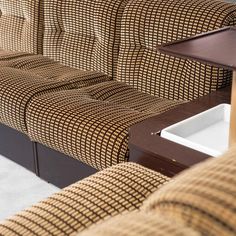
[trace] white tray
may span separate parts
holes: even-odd
[[[161,131],[161,137],[165,138],[172,141],[212,156],[216,157],[224,153],[228,149],[230,112],[231,106],[228,104],[221,104],[217,106],[196,115],[166,128]]]

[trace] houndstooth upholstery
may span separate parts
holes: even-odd
[[[21,1],[13,0],[0,0],[0,48],[5,50],[20,51],[32,53],[37,54],[41,54],[43,49],[42,50],[43,32],[43,1],[37,0],[19,0]]]
[[[182,103],[181,101],[162,99],[139,92],[131,87],[115,81],[110,81],[77,90],[62,91],[43,95],[31,100],[26,113],[26,120],[28,129],[28,133],[31,139],[78,159],[100,170],[121,162],[127,161],[128,155],[128,128],[132,125],[151,116],[161,113]]]
[[[20,235],[24,236],[39,235],[45,236],[50,235],[58,236],[63,235],[70,235],[75,232],[80,231],[93,224],[100,221],[109,216],[113,216],[125,211],[129,211],[137,209],[145,198],[169,180],[168,178],[158,173],[145,168],[136,164],[129,163],[125,164],[121,164],[101,172],[68,187],[57,194],[8,220],[0,224],[0,235],[9,236]]]
[[[45,26],[44,49],[44,55],[48,56],[66,65],[86,70],[100,71],[114,78],[117,66],[118,54],[120,40],[121,20],[123,12],[128,0],[106,0],[83,0],[79,1],[75,0],[45,0]]]
[[[129,2],[125,10],[122,21],[122,35],[118,65],[117,79],[143,92],[163,98],[191,100],[200,96],[207,94],[212,91],[225,86],[229,84],[231,79],[231,72],[198,63],[193,61],[180,59],[162,54],[157,51],[157,46],[162,44],[194,35],[236,23],[236,5],[218,0],[187,0],[183,1],[175,0],[137,0]]]
[[[27,133],[27,128],[25,118],[26,109],[29,102],[33,97],[50,92],[55,91],[82,87],[92,85],[103,81],[110,80],[107,76],[99,72],[95,72],[83,71],[64,66],[54,61],[43,56],[23,53],[19,53],[0,51],[0,122],[5,124],[22,132]]]

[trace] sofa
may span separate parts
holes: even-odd
[[[178,235],[195,236],[200,235],[217,236],[221,235],[232,236],[236,234],[236,204],[235,200],[236,194],[236,147],[220,157],[209,159],[183,172],[179,175],[171,179],[159,173],[130,162],[116,165],[99,172],[72,185],[57,193],[28,209],[0,223],[0,235],[4,236],[25,235],[29,236],[38,235],[76,235],[80,236],[97,235],[108,236],[119,235],[123,236],[130,235]]]
[[[140,0],[129,0],[64,1],[60,0],[12,1],[5,0],[0,3],[1,14],[0,21],[0,45],[2,49],[0,53],[0,126],[0,153],[33,171],[41,177],[60,186],[65,186],[95,172],[117,164],[129,161],[128,140],[128,131],[129,127],[150,117],[162,113],[179,105],[229,85],[231,81],[231,72],[210,66],[161,54],[157,49],[158,45],[187,37],[211,30],[235,24],[236,16],[236,5],[217,0],[182,1]],[[58,179],[63,179],[73,175],[66,183],[57,183]],[[52,151],[54,157],[50,159]]]

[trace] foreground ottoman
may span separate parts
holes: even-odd
[[[22,212],[0,224],[0,235],[4,236],[25,235],[29,236],[34,235],[82,235],[150,235],[184,235],[188,236],[207,235],[216,236],[220,235],[231,236],[236,235],[236,215],[235,211],[236,205],[235,201],[236,193],[236,150],[235,148],[220,158],[214,158],[193,167],[171,180],[160,174],[138,165],[130,163],[117,165],[102,171],[67,188],[36,205]]]

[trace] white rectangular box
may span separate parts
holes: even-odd
[[[196,150],[207,154],[216,157],[224,153],[228,149],[229,135],[229,128],[230,114],[231,106],[228,104],[221,104],[217,106],[198,114],[180,122],[170,126],[166,128],[161,131],[161,137],[165,138],[172,141]]]

